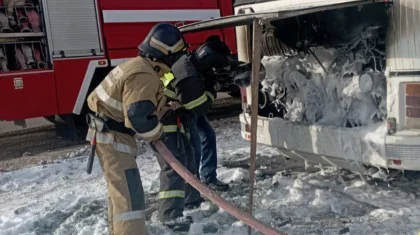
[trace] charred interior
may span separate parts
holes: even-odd
[[[373,4],[360,7],[352,7],[315,13],[271,22],[264,27],[263,40],[263,56],[262,62],[266,71],[266,76],[260,85],[260,105],[259,116],[277,117],[296,122],[311,124],[331,125],[345,127],[354,127],[382,121],[386,119],[386,78],[384,74],[386,66],[385,50],[388,21],[388,7],[382,4]]]

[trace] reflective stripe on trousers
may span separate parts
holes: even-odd
[[[185,191],[181,190],[173,190],[171,191],[165,191],[159,192],[159,194],[158,198],[160,199],[177,198],[184,198],[185,196]]]
[[[112,133],[97,133],[96,139],[97,143],[109,144],[113,144],[113,146],[115,150],[120,152],[132,154],[136,154],[136,148],[134,148],[128,145],[120,143],[114,141],[114,135],[113,137]],[[94,133],[95,133],[93,129],[89,129],[86,139],[87,141],[91,141],[93,139]]]
[[[143,210],[136,210],[138,211],[133,211],[122,213],[114,217],[114,220],[117,221],[126,221],[130,220],[141,219],[145,218],[145,211]]]

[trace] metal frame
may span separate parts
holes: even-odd
[[[18,70],[17,72],[13,71],[14,72],[4,73],[0,74],[0,78],[1,77],[16,76],[23,75],[33,74],[48,73],[52,73],[55,71],[53,70],[43,70],[27,71],[29,72]]]
[[[171,22],[205,20],[214,18],[222,16],[220,10],[215,8],[216,9],[174,9],[170,10],[166,9],[162,10],[161,9],[157,10],[104,10],[103,15],[104,23],[134,23],[157,22]]]
[[[40,4],[42,5],[43,13],[44,17],[45,29],[47,37],[48,44],[51,63],[53,66],[53,60],[57,59],[58,58],[64,58],[60,55],[56,54],[54,55],[53,39],[52,37],[51,28],[51,24],[49,15],[49,11],[47,1],[49,0],[40,0]],[[98,56],[104,56],[105,54],[105,47],[104,42],[102,36],[102,31],[100,25],[99,10],[97,2],[99,0],[92,0],[95,8],[96,17],[95,17],[97,22],[96,23],[98,30],[98,35],[100,47],[100,51],[95,53],[97,54],[96,55],[92,55],[92,53],[90,53],[72,54],[71,58],[82,58],[82,59],[87,57]]]
[[[51,31],[50,18],[48,13],[49,13],[47,4],[47,0],[40,0],[40,2],[43,12],[43,21],[45,25],[45,33],[47,37],[47,41],[49,58],[52,69],[54,69],[53,56],[53,41]]]
[[[101,44],[101,48],[103,55],[105,52],[105,47],[103,39],[101,24],[100,14],[100,10],[98,2],[98,0],[94,0],[95,7],[96,11],[97,24],[100,43]]]
[[[179,27],[180,31],[184,33],[196,32],[200,31],[230,27],[233,27],[252,24],[254,19],[267,20],[279,20],[312,13],[316,12],[336,9],[349,7],[356,6],[361,6],[374,3],[388,2],[390,0],[361,0],[361,1],[331,5],[325,6],[315,7],[304,9],[292,9],[259,13],[244,14],[218,18],[213,20],[206,20],[194,23]]]
[[[253,206],[253,201],[254,185],[256,162],[257,134],[258,110],[258,101],[259,79],[259,74],[261,62],[262,34],[262,26],[263,22],[259,19],[254,19],[253,24],[253,34],[252,63],[252,74],[251,89],[252,93],[251,116],[251,138],[250,161],[250,176],[249,185],[250,183],[249,192],[249,212],[252,216]],[[251,228],[252,227],[248,226],[248,234],[251,235]]]
[[[102,59],[98,60],[91,60],[88,65],[83,81],[83,82],[80,89],[73,109],[73,113],[79,115],[80,115],[82,109],[85,102],[88,91],[93,78],[95,72],[97,68],[101,68],[108,67],[108,63],[106,59]],[[105,65],[99,65],[100,60],[101,61],[105,61]]]

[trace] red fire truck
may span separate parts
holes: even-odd
[[[123,1],[103,0],[10,0],[0,2],[0,77],[0,120],[14,121],[24,126],[24,119],[36,117],[44,117],[56,123],[57,129],[66,129],[84,122],[84,114],[87,110],[85,102],[87,96],[113,67],[137,55],[137,47],[153,25],[159,22],[168,22],[176,24],[189,23],[233,14],[232,0],[192,0],[174,1],[170,0],[150,1],[127,0]],[[209,31],[204,33],[190,34],[185,37],[193,49],[202,43],[210,35],[219,35],[233,51],[236,47],[234,28]]]

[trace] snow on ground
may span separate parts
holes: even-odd
[[[376,186],[367,185],[354,174],[346,172],[341,173],[347,185],[341,185],[337,179],[337,172],[332,168],[325,167],[321,170],[314,168],[305,171],[303,163],[300,167],[295,167],[290,170],[283,170],[271,176],[258,177],[255,194],[255,216],[260,219],[290,234],[344,234],[347,230],[347,234],[409,234],[414,235],[420,232],[420,179],[401,178],[390,187],[382,185]],[[97,160],[91,175],[85,173],[86,156],[60,161],[53,164],[24,169],[0,175],[0,235],[11,235],[24,234],[91,235],[108,234],[105,182]],[[200,209],[185,212],[194,218],[195,222],[191,228],[190,235],[206,234],[227,235],[246,234],[246,226],[209,202],[205,202]],[[222,120],[213,122],[217,132],[220,161],[239,162],[249,160],[249,143],[240,138],[238,121]],[[248,171],[242,168],[231,168],[221,167],[218,171],[221,179],[226,182],[232,182],[232,190],[223,194],[225,198],[244,208],[247,204],[248,189],[246,181],[249,175]],[[159,186],[159,167],[151,152],[141,148],[137,160],[146,194],[157,193]],[[150,234],[168,235],[172,232],[158,224],[155,211],[148,224]],[[280,157],[275,149],[259,145],[258,154],[261,158],[276,159]],[[268,166],[261,166],[259,170],[263,170]],[[294,161],[285,161],[286,165]]]

